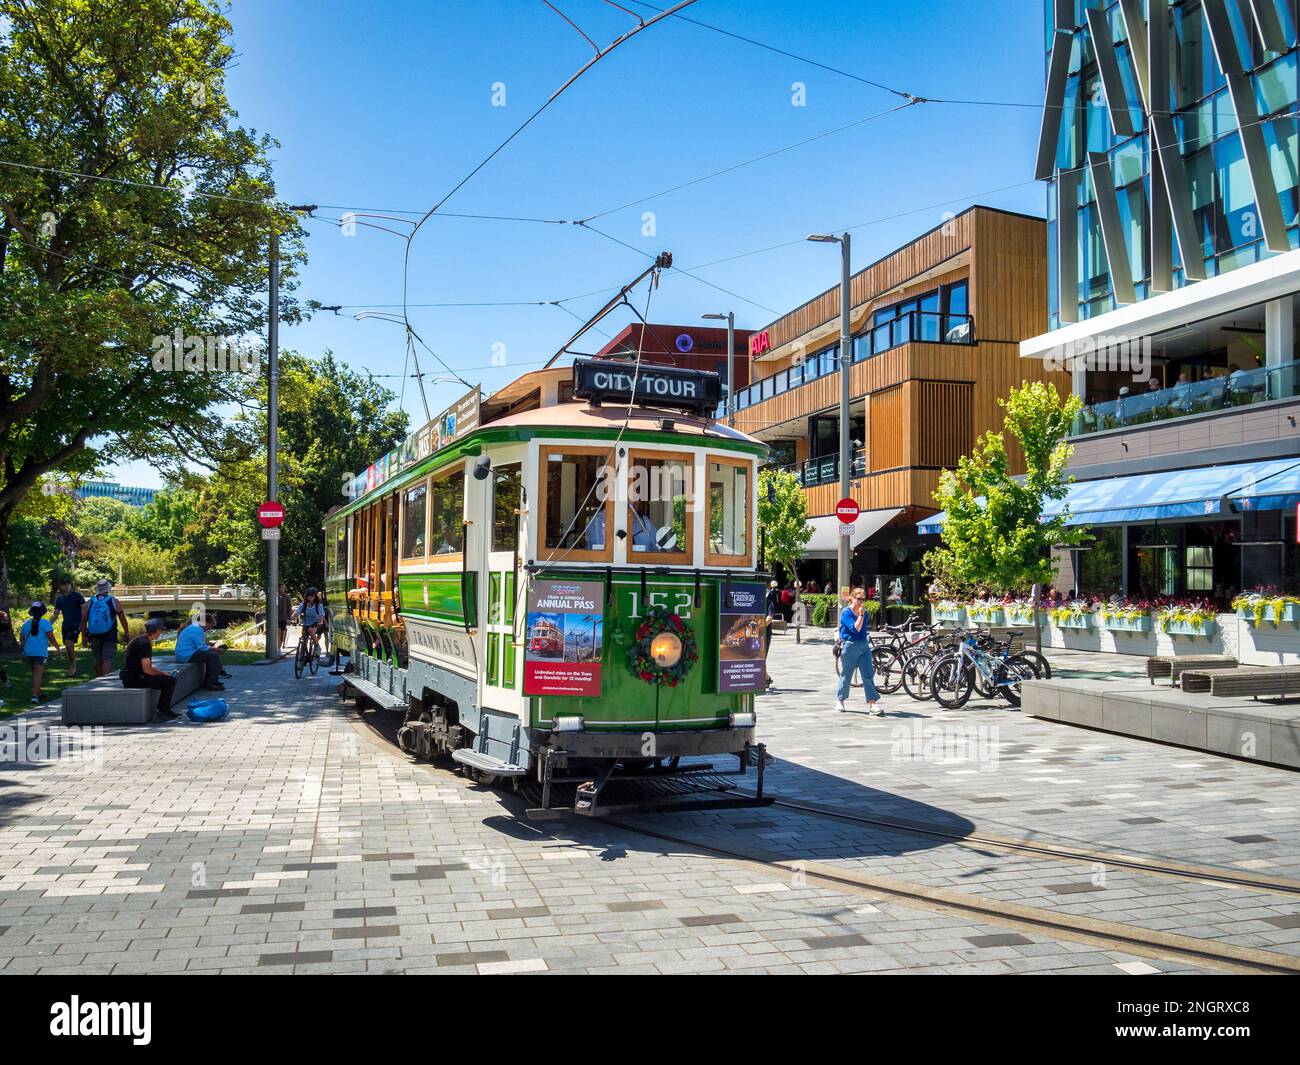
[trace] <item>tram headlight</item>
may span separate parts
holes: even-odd
[[[683,648],[681,640],[676,634],[668,632],[661,632],[652,639],[650,646],[650,656],[659,668],[670,668],[677,665],[682,656]]]

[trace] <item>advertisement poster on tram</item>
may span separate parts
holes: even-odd
[[[595,697],[601,694],[601,665],[603,642],[603,608],[605,587],[603,582],[538,579],[528,594],[524,673],[524,694],[534,696]]]
[[[767,621],[764,609],[765,587],[759,582],[724,584],[719,604],[719,626],[718,693],[756,692],[764,689],[766,674],[764,638]]]

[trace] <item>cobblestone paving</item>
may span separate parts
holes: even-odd
[[[5,723],[28,731],[22,756],[0,760],[0,972],[438,972],[442,973],[625,972],[1096,972],[1114,975],[1194,971],[1181,964],[1109,951],[857,893],[815,887],[768,867],[726,860],[597,821],[529,823],[513,816],[519,804],[437,766],[416,765],[366,732],[336,698],[332,677],[294,679],[287,664],[235,668],[226,722],[109,729],[89,757],[50,759],[28,748],[38,725],[66,740],[53,707]],[[887,719],[835,713],[827,645],[776,641],[772,671],[783,687],[759,700],[760,733],[776,755],[768,785],[783,795],[922,821],[973,824],[991,832],[1293,875],[1297,869],[1296,775],[1039,721],[977,703],[959,722],[998,728],[996,744],[975,761],[912,760],[895,728],[936,723],[944,712],[894,696]],[[986,895],[1284,950],[1296,948],[1300,908],[1285,898],[1112,871],[1094,892],[1092,868],[980,852],[930,839],[772,809],[674,815],[646,822],[657,829],[771,851]],[[1128,668],[1111,657],[1100,668]]]

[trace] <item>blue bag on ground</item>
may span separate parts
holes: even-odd
[[[227,717],[229,709],[225,699],[212,699],[210,700],[191,700],[188,704],[187,715],[191,720],[202,722],[217,721]]]

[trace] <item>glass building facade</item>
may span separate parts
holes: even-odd
[[[1049,328],[1081,321],[1300,246],[1297,207],[1300,84],[1298,80],[1296,4],[1287,0],[1046,0],[1046,104],[1038,160],[1038,176],[1048,181],[1049,259]]]

